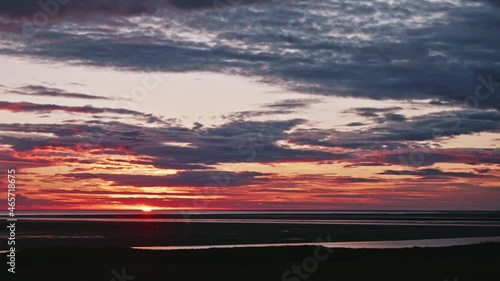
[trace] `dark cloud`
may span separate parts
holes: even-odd
[[[41,86],[30,85],[13,90],[10,90],[10,93],[21,95],[36,96],[58,97],[69,98],[85,99],[92,100],[110,100],[110,98],[101,96],[92,95],[77,93],[66,92],[66,91],[60,89]]]
[[[357,108],[353,108],[343,112],[346,113],[352,113],[365,117],[378,117],[380,113],[392,113],[396,111],[398,111],[402,109],[401,107],[387,107],[383,108],[363,107],[355,107]]]
[[[359,122],[354,122],[346,124],[346,126],[352,127],[363,126],[367,124],[360,122]]]
[[[192,129],[178,126],[171,126],[151,128],[125,124],[117,122],[95,122],[91,125],[77,124],[0,124],[0,130],[39,133],[32,137],[9,135],[0,135],[1,142],[12,147],[18,151],[26,151],[46,147],[63,147],[72,148],[76,150],[94,148],[99,150],[104,155],[112,155],[123,150],[146,159],[127,160],[127,163],[149,165],[164,169],[191,169],[206,170],[211,165],[223,163],[258,162],[264,163],[302,161],[311,162],[330,160],[348,159],[352,156],[347,153],[335,153],[324,151],[300,149],[294,149],[277,145],[277,141],[287,139],[287,131],[304,122],[301,118],[284,121],[252,122],[248,121],[236,121],[224,124],[217,127]],[[188,143],[190,146],[178,146],[174,143]]]
[[[359,149],[376,151],[377,150],[387,150],[402,149],[410,147],[409,143],[402,140],[386,140],[378,139],[376,135],[369,129],[365,130],[345,131],[339,131],[331,129],[298,129],[290,133],[288,141],[295,144],[304,145],[323,147],[332,147],[350,149]]]
[[[184,163],[214,165],[220,163],[259,162],[263,163],[278,162],[301,161],[311,162],[325,160],[345,159],[351,156],[344,153],[332,153],[324,151],[294,149],[278,146],[276,143],[287,138],[286,132],[305,121],[301,119],[291,119],[293,120],[260,122],[254,121],[233,121],[214,128],[207,128],[202,132],[185,131],[182,135],[178,134],[174,136],[166,131],[162,132],[163,137],[175,137],[176,141],[192,143],[192,147],[186,147],[166,146],[161,143],[152,143],[139,146],[133,149],[136,153],[157,156],[155,164],[160,165],[164,163]]]
[[[193,9],[208,8],[217,9],[232,8],[244,5],[263,4],[277,4],[277,3],[281,4],[289,2],[292,2],[292,0],[220,0],[216,1],[212,0],[171,0],[172,5],[175,7],[185,9]]]
[[[127,109],[121,108],[101,108],[89,106],[77,107],[79,106],[63,106],[52,104],[37,104],[26,102],[17,102],[13,103],[11,102],[0,101],[0,110],[5,110],[15,112],[24,112],[43,113],[57,111],[62,111],[70,113],[95,114],[111,113],[115,114],[126,115],[134,116],[143,118],[149,123],[156,123],[165,124],[169,122],[167,122],[161,118],[157,117],[153,115]]]
[[[47,194],[51,193],[60,194],[84,194],[105,195],[137,195],[137,192],[133,191],[113,191],[97,190],[75,189],[40,189],[35,192],[33,192],[34,194],[43,193]],[[145,196],[152,195],[167,197],[176,196],[181,196],[186,194],[182,192],[153,192],[141,191],[140,194]],[[86,187],[90,187],[87,184]],[[94,186],[98,188],[98,185]],[[28,194],[30,192],[25,192]],[[98,178],[100,177],[95,177]]]
[[[267,0],[220,0],[216,1],[210,0],[144,0],[140,1],[132,0],[48,0],[44,1],[36,0],[25,0],[21,1],[0,1],[0,15],[3,15],[16,18],[25,17],[32,17],[38,12],[45,11],[52,17],[77,16],[87,16],[92,17],[105,15],[108,16],[135,16],[147,14],[152,14],[162,9],[174,8],[181,9],[220,9],[231,8],[243,5],[248,5],[262,3],[269,4],[277,1]]]
[[[396,122],[402,122],[407,120],[406,116],[394,112],[398,111],[403,109],[400,107],[373,108],[371,107],[361,107],[359,108],[353,108],[349,110],[344,111],[344,113],[352,113],[362,117],[365,117],[373,120],[378,123],[391,122],[389,121]]]
[[[420,176],[428,178],[446,177],[469,178],[479,178],[484,176],[469,172],[445,172],[438,169],[421,169],[419,170],[387,170],[378,174],[385,175],[396,175],[409,176],[407,175],[414,176]]]
[[[350,168],[365,167],[375,166],[373,167],[381,166],[388,166],[391,164],[380,162],[367,162],[365,163],[362,162],[353,164],[345,165],[344,168]]]
[[[272,115],[280,115],[296,113],[301,109],[308,109],[311,105],[319,102],[319,99],[287,99],[285,100],[269,104],[262,106],[263,110],[258,110],[242,111],[236,112],[222,117],[228,118],[232,120],[246,119],[254,117],[258,117]]]
[[[152,0],[154,1],[145,1],[119,0],[106,0],[102,1],[94,0],[57,0],[49,1],[27,0],[21,1],[2,1],[0,4],[0,15],[4,15],[16,18],[27,17],[32,17],[39,12],[43,12],[54,17],[59,17],[71,15],[96,15],[100,14],[117,15],[137,15],[154,12],[156,10],[155,6],[163,3],[167,3],[171,1]]]
[[[277,5],[255,6],[251,9],[244,5],[218,13],[216,8],[199,10],[194,18],[161,7],[199,8],[209,6],[211,1],[169,1],[153,0],[140,2],[123,0],[92,1],[74,0],[61,9],[61,14],[124,15],[155,14],[154,22],[145,16],[136,21],[87,21],[79,27],[73,24],[70,30],[59,24],[39,30],[36,35],[44,44],[32,43],[17,48],[3,47],[0,53],[12,55],[23,55],[102,66],[109,66],[134,70],[159,70],[179,72],[192,71],[210,71],[255,76],[266,82],[313,94],[351,96],[378,99],[426,99],[439,100],[444,103],[479,108],[500,108],[500,97],[492,90],[499,88],[500,73],[497,67],[500,56],[500,40],[496,34],[500,21],[497,9],[492,9],[489,1],[483,1],[474,7],[463,2],[435,2],[431,5],[424,1],[383,2],[334,0],[330,1],[295,1],[293,5],[272,1]],[[26,2],[3,2],[0,7],[0,13],[17,16],[28,15],[37,10],[38,1],[30,0]],[[188,28],[198,35],[207,34],[215,40],[205,43],[154,31],[166,29]],[[117,27],[133,31],[124,36],[114,31]],[[7,35],[6,40],[23,40]],[[255,4],[256,1],[243,1],[242,4]],[[330,11],[328,15],[317,11]]]
[[[484,1],[491,4],[496,7],[498,7],[496,8],[500,7],[500,1],[498,0],[478,0],[480,1]]]
[[[266,105],[265,107],[269,108],[278,109],[288,110],[297,109],[304,109],[309,107],[313,104],[320,102],[320,100],[311,98],[309,99],[288,99]]]
[[[491,151],[483,149],[433,149],[431,150],[418,150],[407,152],[389,153],[382,156],[382,160],[387,163],[406,166],[419,167],[432,166],[437,163],[459,163],[471,165],[482,164],[500,164],[500,150],[496,149]]]
[[[463,3],[439,2],[429,5],[424,1],[406,1],[394,3],[363,1],[299,1],[294,5],[276,5],[247,9],[244,4],[219,14],[210,9],[197,14],[196,21],[181,14],[157,9],[163,5],[178,7],[207,7],[207,1],[146,1],[140,2],[122,1],[71,1],[66,8],[76,13],[137,15],[156,12],[166,25],[172,20],[201,33],[217,36],[215,42],[203,43],[163,36],[156,32],[149,38],[134,22],[123,22],[119,24],[129,29],[136,29],[140,40],[131,40],[130,35],[126,39],[112,32],[115,23],[87,22],[81,29],[58,31],[51,28],[39,31],[39,37],[45,39],[62,39],[53,44],[31,44],[23,48],[1,50],[7,54],[23,54],[66,61],[71,60],[97,65],[111,66],[137,70],[161,69],[167,71],[198,71],[233,72],[261,77],[264,81],[315,94],[352,96],[379,99],[439,99],[461,105],[467,104],[483,108],[500,108],[500,97],[484,84],[484,80],[498,81],[500,75],[496,66],[500,55],[500,41],[496,35],[500,21],[497,10],[488,5],[467,6]],[[3,4],[4,13],[21,15],[34,12],[32,5]],[[316,11],[331,10],[331,15],[320,15]],[[350,19],[357,15],[360,19],[355,22]],[[362,36],[369,36],[372,40],[365,40]],[[147,17],[140,18],[147,24]],[[478,96],[476,88],[481,87]],[[389,19],[396,23],[388,24]]]
[[[473,170],[477,172],[477,173],[481,173],[482,174],[487,173],[491,171],[492,171],[492,169],[486,168],[478,168]]]
[[[16,194],[16,205],[27,207],[35,206],[39,207],[41,206],[45,206],[51,208],[58,207],[62,206],[57,201],[45,199],[35,199],[29,198],[29,197],[22,194]]]
[[[262,177],[269,175],[265,174],[252,172],[237,172],[215,171],[186,171],[171,175],[158,176],[138,175],[114,174],[105,174],[77,173],[67,174],[63,176],[81,179],[100,179],[113,182],[113,185],[120,186],[151,187],[159,186],[164,187],[235,187],[261,183],[270,180]]]
[[[297,144],[347,148],[356,149],[385,150],[407,148],[412,146],[414,142],[429,141],[436,141],[443,138],[482,132],[495,132],[499,129],[500,121],[500,113],[496,111],[470,110],[465,110],[461,111],[454,111],[433,113],[417,116],[407,119],[403,116],[384,116],[383,122],[376,123],[384,123],[371,126],[365,129],[346,131],[308,129],[297,130],[291,133],[290,141]],[[362,114],[374,114],[376,120],[380,118],[372,109],[367,111],[362,111]],[[397,121],[393,122],[385,123],[387,121]]]
[[[195,126],[191,129],[196,130],[202,128],[204,125],[198,122],[195,122],[194,125]]]
[[[241,111],[232,113],[228,115],[224,115],[223,118],[226,118],[232,120],[244,120],[255,117],[259,117],[273,115],[282,115],[295,113],[297,111],[285,109],[279,109],[277,110],[257,110]]]
[[[302,119],[290,119],[292,120],[278,121],[268,121],[264,122],[254,121],[236,121],[223,124],[221,126],[212,128],[207,128],[208,135],[217,136],[227,136],[227,137],[243,135],[252,135],[257,136],[257,134],[263,134],[262,140],[271,143],[283,137],[286,131],[290,130],[298,125],[306,123],[306,120]]]
[[[402,122],[407,120],[407,119],[404,115],[400,114],[390,113],[384,115],[384,122],[387,121]]]
[[[375,140],[419,141],[434,140],[444,137],[455,136],[480,132],[493,132],[499,129],[500,114],[496,111],[455,111],[453,112],[444,112],[428,114],[415,117],[399,125],[392,124],[385,126],[380,126],[372,128],[370,133],[373,135]]]

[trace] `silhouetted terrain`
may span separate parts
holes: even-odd
[[[113,269],[119,274],[123,271],[130,278],[122,280],[135,281],[158,280],[164,281],[175,280],[253,280],[282,280],[283,273],[295,266],[302,266],[304,260],[314,256],[315,250],[324,255],[328,253],[326,248],[306,247],[273,247],[271,248],[195,250],[169,251],[149,251],[120,248],[52,248],[23,250],[18,252],[16,280],[48,280],[52,281],[105,280],[114,280]],[[326,260],[318,263],[317,269],[307,274],[307,279],[303,279],[291,274],[287,276],[288,280],[312,280],[367,281],[371,280],[396,281],[440,281],[456,279],[462,281],[486,281],[497,280],[500,275],[500,243],[488,243],[476,245],[441,248],[416,248],[383,250],[369,249],[334,249]]]

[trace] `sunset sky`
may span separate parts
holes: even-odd
[[[387,210],[500,210],[500,31],[500,2],[491,0],[363,1],[333,0],[301,1],[155,0],[143,1],[121,0],[53,0],[44,8],[34,1],[0,1],[0,147],[1,185],[6,186],[6,170],[16,168],[18,208],[28,210],[97,209],[282,210]]]

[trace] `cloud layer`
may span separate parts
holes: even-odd
[[[36,38],[21,48],[3,47],[0,52],[6,54],[22,54],[49,59],[78,61],[93,65],[102,65],[142,70],[160,69],[168,71],[233,71],[255,75],[266,81],[283,83],[292,89],[316,94],[354,96],[378,99],[435,99],[443,102],[483,108],[500,108],[500,98],[491,91],[500,79],[497,65],[500,59],[500,41],[496,35],[500,21],[498,8],[487,1],[460,1],[450,2],[402,1],[389,3],[384,1],[295,1],[265,5],[248,5],[257,1],[244,1],[230,9],[212,9],[173,11],[167,7],[181,8],[210,6],[211,1],[123,1],[70,1],[60,13],[87,13],[93,15],[92,19],[73,19],[79,23],[67,30],[62,23],[53,22],[37,31]],[[37,10],[36,1],[25,3],[2,4],[0,8],[4,15],[19,16],[32,14]],[[125,15],[124,19],[103,23],[99,15],[115,14]],[[152,14],[140,18],[141,25],[128,17],[139,16],[144,13]],[[21,38],[12,35],[3,40],[24,42]],[[118,29],[128,32],[112,32]],[[187,35],[175,36],[176,32]]]
[[[5,117],[0,126],[0,161],[19,169],[26,175],[21,203],[34,208],[78,208],[88,203],[89,208],[132,207],[147,204],[168,208],[254,209],[259,208],[305,209],[352,208],[370,209],[475,208],[498,209],[500,152],[497,146],[500,120],[500,40],[498,36],[500,7],[497,1],[349,1],[345,0],[293,1],[250,0],[213,2],[208,0],[95,0],[49,1],[42,7],[37,0],[1,1],[0,6],[0,57],[9,59],[10,66],[28,65],[21,79],[11,75],[0,75],[0,116]],[[165,87],[147,87],[150,94],[131,108],[126,106],[130,100],[119,96],[129,83],[130,73],[145,74],[156,72],[167,81]],[[38,65],[77,67],[86,71],[62,73],[57,77],[39,75]],[[213,87],[208,83],[195,84],[210,73],[225,77],[215,83],[241,78],[249,84]],[[102,78],[89,75],[97,70],[105,77],[91,86],[70,83]],[[220,99],[218,106],[203,104],[211,99]],[[268,89],[281,89],[283,97]],[[168,111],[161,106],[172,101]],[[178,80],[188,79],[184,88]]]

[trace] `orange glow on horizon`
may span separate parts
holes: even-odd
[[[151,207],[147,206],[143,206],[142,208],[141,206],[141,211],[146,212],[150,212],[154,209]]]

